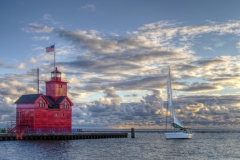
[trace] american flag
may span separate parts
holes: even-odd
[[[46,48],[46,52],[54,52],[54,45],[51,46],[47,47]]]

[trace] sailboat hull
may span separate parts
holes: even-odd
[[[178,132],[170,132],[168,133],[163,133],[165,134],[165,138],[168,139],[191,139],[192,137],[192,133]]]

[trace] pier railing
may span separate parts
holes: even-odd
[[[28,134],[39,133],[54,133],[52,134],[57,133],[70,133],[72,132],[71,128],[25,128],[25,129],[24,133]]]
[[[68,79],[66,77],[62,77],[61,80],[63,82],[68,82]],[[45,78],[45,82],[52,81],[52,79],[50,78]]]
[[[29,128],[25,126],[17,125],[15,124],[8,128],[7,134],[8,133],[13,133],[17,132],[16,133],[30,134],[41,133],[39,134],[44,133],[53,133],[51,134],[58,133],[75,133],[82,132],[82,129],[78,128]]]

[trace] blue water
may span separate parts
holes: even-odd
[[[231,159],[240,159],[240,133],[194,133],[193,139],[189,140],[165,140],[163,133],[153,132],[136,132],[136,138],[132,139],[129,133],[129,138],[119,138],[97,139],[71,140],[66,140],[56,141],[52,140],[38,141],[0,141],[0,160],[40,160],[44,159],[49,160],[111,160],[119,160],[157,160],[162,159],[175,160],[198,160]]]

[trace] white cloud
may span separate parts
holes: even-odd
[[[59,23],[52,17],[53,16],[49,14],[45,14],[43,17],[43,20],[48,21],[56,25],[57,24]]]
[[[220,47],[225,45],[227,43],[223,42],[218,42],[220,43],[216,43],[215,46]]]
[[[37,63],[36,59],[32,57],[31,58],[29,62],[34,64]]]
[[[238,42],[236,46],[236,48],[240,48],[240,42]]]
[[[210,47],[208,47],[206,46],[202,48],[205,50],[215,51]]]
[[[28,23],[28,28],[23,28],[22,30],[26,32],[30,32],[41,33],[48,33],[53,32],[54,28],[52,27],[43,26],[36,23],[30,23],[29,25]]]
[[[25,65],[27,64],[24,63],[22,63],[16,68],[21,69],[26,69]]]
[[[91,11],[95,11],[96,9],[96,8],[94,4],[87,4],[83,6],[80,7],[83,9]]]
[[[36,36],[31,39],[36,40],[49,40],[49,37],[48,36],[44,36],[38,37]]]
[[[76,77],[75,75],[70,78],[68,78],[68,82],[72,84],[78,84],[79,82],[79,81]]]

